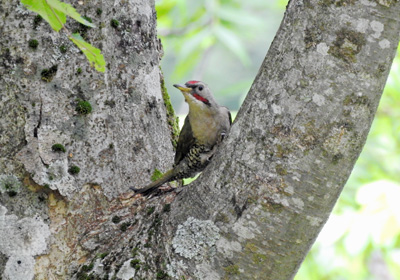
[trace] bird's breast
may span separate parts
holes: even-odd
[[[220,129],[216,117],[212,112],[203,111],[197,112],[199,111],[189,112],[189,117],[192,129],[193,135],[196,140],[199,144],[204,145],[211,147],[215,144],[217,140],[220,133]]]

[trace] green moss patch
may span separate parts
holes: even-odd
[[[32,39],[28,41],[28,46],[33,49],[37,49],[37,48],[39,44],[39,43],[36,39]]]
[[[132,267],[136,270],[139,270],[141,266],[140,265],[140,260],[136,259],[132,259],[134,260],[131,260],[130,265]]]
[[[119,21],[115,19],[112,19],[110,22],[110,26],[115,29],[117,29],[119,25]]]
[[[156,279],[158,280],[162,280],[170,278],[169,277],[169,275],[164,271],[158,271],[156,275]]]
[[[154,182],[155,181],[159,179],[163,176],[163,174],[160,170],[156,169],[153,172],[153,173],[150,179]]]
[[[167,113],[167,121],[170,129],[171,135],[171,140],[172,144],[176,149],[180,131],[179,126],[179,121],[175,114],[173,107],[171,103],[169,95],[165,86],[164,79],[161,77],[160,81],[162,93],[163,98]]]
[[[82,115],[86,115],[92,112],[92,108],[91,104],[87,101],[80,100],[77,104],[75,110],[77,112]]]
[[[113,223],[118,224],[121,220],[121,218],[120,217],[116,215],[117,216],[113,216],[112,221]]]
[[[57,143],[57,144],[52,145],[52,151],[55,152],[60,152],[65,153],[66,151],[65,147],[61,144]]]
[[[169,204],[165,204],[163,208],[163,213],[165,213],[170,212],[171,208],[171,205]]]
[[[61,45],[59,48],[60,52],[64,54],[65,53],[68,51],[68,47],[65,45]]]
[[[238,275],[240,274],[239,267],[238,265],[229,265],[231,266],[224,267],[225,273],[229,276]]]
[[[68,169],[68,171],[71,175],[75,175],[79,173],[80,172],[80,168],[78,166],[74,165],[72,166]]]
[[[360,52],[362,48],[366,43],[365,34],[344,28],[343,28],[335,34],[337,35],[335,42],[329,49],[328,53],[335,57],[340,59],[348,63],[352,63],[356,62],[356,55]]]
[[[33,29],[37,29],[37,28],[40,24],[42,21],[42,17],[40,15],[36,15],[34,18],[33,23]]]
[[[46,82],[51,82],[51,81],[57,73],[58,67],[57,65],[53,65],[53,66],[47,69],[48,68],[43,69],[41,72],[41,79]]]

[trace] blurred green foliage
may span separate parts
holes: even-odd
[[[274,1],[252,0],[245,1],[233,0],[205,0],[201,1],[189,0],[161,0],[156,2],[158,32],[163,44],[164,52],[162,67],[167,83],[167,88],[170,93],[172,102],[178,113],[182,113],[180,106],[184,103],[180,93],[171,86],[175,83],[183,83],[189,80],[193,79],[206,81],[213,90],[217,100],[227,106],[233,111],[238,109],[255,76],[282,18],[286,1]]]
[[[301,267],[295,279],[299,280],[344,279],[359,280],[386,279],[400,279],[400,108],[400,56],[395,59],[381,102],[366,144],[331,216]],[[165,52],[162,65],[168,84],[181,83],[191,79],[199,79],[207,82],[213,90],[219,103],[229,106],[233,111],[238,109],[253,80],[280,23],[287,1],[240,0],[160,0],[155,3],[158,15],[158,28]],[[179,107],[184,98],[171,87],[168,87],[175,108],[182,113]]]

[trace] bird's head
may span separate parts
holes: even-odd
[[[185,99],[189,104],[190,105],[204,105],[210,107],[215,104],[215,102],[211,92],[206,84],[200,81],[192,81],[194,80],[186,82],[184,86],[178,84],[174,84],[174,87],[178,88],[183,94],[185,98]]]

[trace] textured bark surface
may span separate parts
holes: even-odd
[[[190,219],[208,221],[217,227],[219,236],[212,255],[199,261],[190,261],[190,267],[196,270],[201,279],[291,279],[326,221],[347,179],[364,144],[380,98],[399,41],[400,25],[399,17],[400,5],[397,1],[290,1],[282,23],[247,97],[238,114],[229,136],[216,158],[193,185],[182,193],[173,208],[176,221],[185,224]]]
[[[215,279],[291,279],[326,220],[363,146],[384,86],[399,39],[400,27],[398,1],[291,1],[277,35],[227,138],[210,165],[195,182],[181,191],[148,198],[133,195],[126,189],[147,183],[154,168],[165,170],[172,165],[171,119],[164,104],[161,76],[159,69],[160,45],[156,37],[154,3],[138,0],[118,2],[102,1],[71,2],[81,13],[90,17],[101,29],[86,30],[90,42],[101,47],[108,63],[106,75],[96,73],[65,37],[50,30],[46,23],[34,24],[34,16],[14,2],[4,0],[0,6],[1,15],[0,68],[1,81],[0,160],[0,273],[4,279]],[[83,116],[74,111],[78,99],[90,101],[93,113]],[[42,80],[41,71],[54,65],[58,68],[50,82]],[[64,144],[67,153],[52,152],[52,144]],[[32,37],[40,42],[37,50],[29,49],[28,42]],[[74,164],[80,167],[80,174],[70,175],[67,169]],[[108,24],[113,17],[121,23],[116,30]],[[69,47],[67,53],[59,52],[62,45]],[[82,27],[70,23],[70,30]]]
[[[102,241],[116,235],[101,228],[104,223],[114,224],[110,221],[115,208],[122,208],[116,197],[132,186],[140,186],[148,182],[155,167],[161,170],[169,168],[173,160],[173,148],[170,128],[167,109],[164,104],[162,84],[159,62],[162,52],[160,42],[156,35],[156,18],[154,1],[115,1],[69,1],[83,15],[90,17],[97,28],[91,29],[69,20],[66,27],[72,32],[78,29],[84,38],[103,51],[107,64],[106,74],[96,72],[65,34],[54,32],[44,20],[38,22],[34,15],[16,1],[2,1],[0,5],[0,26],[1,30],[0,51],[0,113],[0,192],[0,233],[0,269],[3,279],[31,279],[35,273],[37,279],[70,279],[70,275]],[[75,110],[79,100],[89,101],[93,109],[89,115],[80,114]],[[65,146],[66,152],[54,152],[51,147],[57,143]],[[74,175],[67,171],[74,165],[80,167],[80,172]],[[37,49],[30,48],[28,43],[32,38],[39,42]],[[111,27],[111,19],[119,20],[118,28]],[[114,229],[121,233],[118,225]]]

